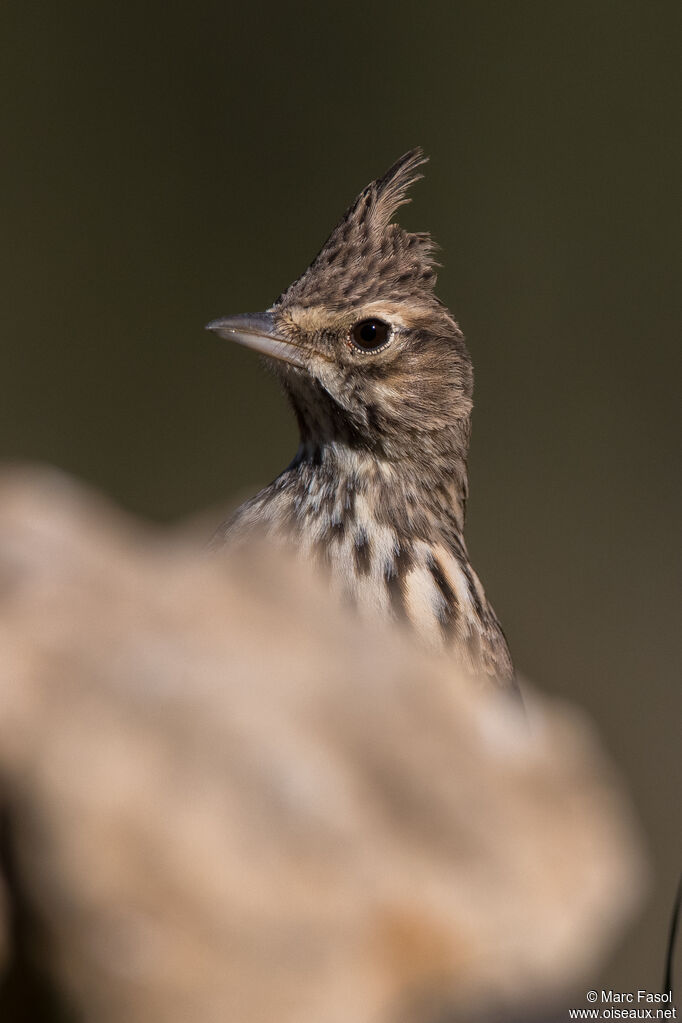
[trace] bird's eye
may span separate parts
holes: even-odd
[[[388,323],[378,319],[373,318],[360,321],[353,326],[350,332],[351,341],[355,347],[363,351],[375,351],[384,346],[389,340],[391,329]]]

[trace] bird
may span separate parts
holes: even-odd
[[[411,201],[407,194],[428,159],[419,147],[404,154],[381,176],[367,185],[347,210],[313,261],[265,312],[234,315],[210,321],[206,330],[259,352],[278,378],[297,420],[301,443],[291,463],[267,486],[239,507],[215,534],[210,545],[216,549],[261,532],[291,546],[304,558],[324,570],[332,588],[361,614],[403,623],[426,649],[446,651],[466,674],[495,688],[515,690],[514,670],[504,633],[469,558],[464,533],[468,488],[467,463],[471,427],[473,368],[464,336],[450,310],[436,297],[436,246],[428,232],[410,233],[393,220],[398,208]]]

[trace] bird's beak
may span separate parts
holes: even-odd
[[[212,331],[222,338],[233,341],[252,349],[268,357],[300,367],[305,365],[300,347],[295,345],[278,331],[271,313],[266,312],[251,314],[241,314],[214,320],[207,324],[206,329]]]

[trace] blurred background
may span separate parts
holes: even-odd
[[[679,868],[680,714],[677,590],[679,348],[678,265],[680,6],[666,2],[372,4],[168,3],[34,5],[8,0],[0,6],[3,243],[0,249],[3,397],[0,409],[0,455],[53,463],[103,489],[132,513],[168,523],[214,505],[216,526],[223,506],[255,490],[282,469],[297,446],[294,423],[272,380],[254,356],[203,332],[203,324],[220,314],[263,309],[304,269],[354,195],[406,149],[421,144],[432,159],[401,220],[410,229],[431,231],[443,249],[439,294],[455,313],[468,339],[477,373],[468,536],[472,558],[505,626],[517,666],[532,681],[589,709],[628,783],[651,848],[655,879],[647,911],[593,986],[660,989],[669,913]]]

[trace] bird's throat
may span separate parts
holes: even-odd
[[[363,516],[377,524],[394,528],[399,537],[417,537],[436,539],[442,534],[463,533],[468,484],[465,459],[453,459],[448,468],[425,465],[417,451],[414,458],[394,460],[339,442],[321,444],[303,440],[294,461],[274,483],[292,489],[303,516],[326,514],[332,527],[338,530],[352,527]]]

